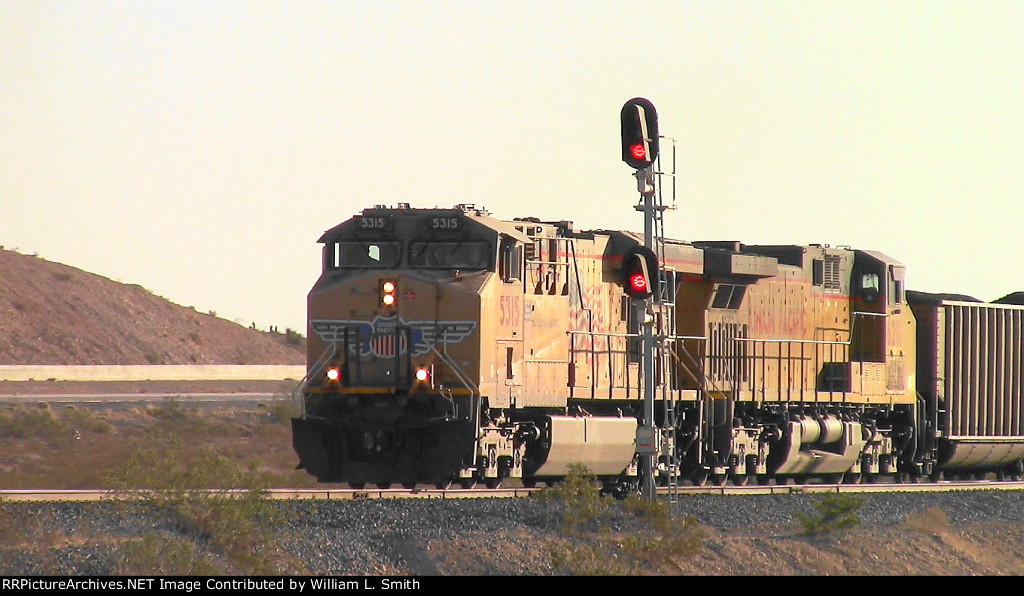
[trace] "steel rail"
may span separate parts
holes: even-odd
[[[968,491],[1024,491],[1024,481],[982,481],[946,481],[922,483],[832,484],[720,486],[681,486],[676,488],[678,496],[695,495],[743,496],[789,494],[947,492]],[[349,501],[360,500],[415,499],[527,498],[544,489],[515,487],[502,488],[493,489],[481,488],[450,488],[446,489],[426,488],[302,489],[270,489],[265,492],[268,499],[279,500]],[[143,499],[149,492],[144,490],[125,491],[94,489],[82,490],[60,489],[0,489],[0,503],[25,502],[87,502]],[[243,489],[186,490],[193,494],[207,493],[228,495],[245,493]],[[666,486],[658,489],[660,495],[667,495],[669,490]]]

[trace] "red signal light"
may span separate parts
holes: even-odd
[[[646,276],[641,272],[636,272],[631,275],[630,280],[630,284],[633,290],[638,293],[647,293],[648,289],[648,282]]]
[[[637,246],[628,250],[623,256],[622,282],[625,293],[633,299],[645,299],[653,295],[658,281],[657,276],[659,268],[657,256],[651,250],[641,246]]]
[[[649,100],[637,97],[625,103],[620,113],[621,127],[621,148],[623,161],[635,169],[644,169],[652,165],[659,155],[659,139],[657,114],[654,106]]]

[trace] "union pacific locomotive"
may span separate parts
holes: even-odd
[[[654,249],[651,306],[636,309],[626,272],[644,241],[631,231],[576,231],[569,221],[546,222],[531,218],[503,221],[472,205],[423,209],[370,207],[322,235],[324,271],[308,295],[308,374],[302,389],[303,415],[293,420],[293,443],[304,469],[321,481],[383,487],[423,483],[497,486],[508,477],[528,485],[560,479],[573,463],[585,465],[616,493],[635,491],[643,462],[653,460],[659,483],[692,482],[869,482],[886,475],[900,481],[993,473],[1019,479],[1024,471],[1024,306],[978,302],[965,296],[906,292],[904,265],[879,252],[821,245],[745,245],[738,242],[686,242],[659,238]],[[654,330],[654,437],[642,433],[645,393],[641,341],[644,327]],[[652,459],[637,457],[639,441],[655,453]]]

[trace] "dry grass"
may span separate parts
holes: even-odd
[[[314,479],[296,468],[298,460],[291,447],[290,406],[284,401],[232,409],[214,406],[199,407],[170,399],[150,406],[116,410],[110,408],[94,409],[77,406],[58,406],[47,404],[8,406],[0,410],[0,489],[46,488],[51,489],[112,489],[111,474],[142,451],[165,449],[174,442],[197,447],[193,453],[181,455],[186,461],[200,456],[200,446],[211,450],[244,469],[255,469],[261,473],[271,488],[315,487]]]

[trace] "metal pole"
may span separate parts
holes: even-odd
[[[656,298],[652,295],[641,303],[639,318],[643,331],[643,375],[644,397],[644,425],[653,430],[655,426],[654,411],[655,389],[655,373],[654,360],[655,350],[653,332],[653,317],[647,318]],[[643,198],[644,224],[644,246],[648,249],[654,250],[655,208],[653,204],[654,193],[653,165],[636,172],[638,186]],[[656,498],[656,490],[654,484],[654,469],[656,453],[643,453],[641,460],[644,474],[642,485],[642,497],[652,500]],[[651,271],[652,281],[659,275],[659,271]],[[657,446],[657,437],[654,442]],[[659,437],[655,431],[654,436]]]

